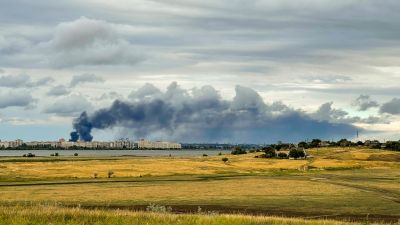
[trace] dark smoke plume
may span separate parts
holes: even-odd
[[[79,140],[79,136],[78,132],[74,131],[70,133],[70,137],[69,141],[72,142],[77,142]]]
[[[124,128],[126,134],[137,138],[141,137],[174,140],[184,142],[235,142],[260,143],[280,141],[296,141],[308,138],[339,138],[353,136],[355,128],[351,125],[317,120],[302,112],[291,108],[280,102],[276,102],[272,104],[266,104],[257,92],[249,88],[236,86],[236,95],[232,101],[222,100],[218,92],[211,85],[189,91],[182,89],[174,82],[168,87],[166,92],[162,92],[149,84],[135,92],[130,94],[131,101],[124,101],[116,100],[110,107],[98,110],[89,115],[85,112],[75,119],[73,125],[81,140],[90,141],[94,138],[91,133],[93,129],[105,129],[117,127]]]

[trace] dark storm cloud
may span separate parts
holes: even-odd
[[[380,110],[381,113],[386,113],[394,115],[400,115],[400,99],[398,98],[393,98],[392,100],[381,105]]]
[[[70,87],[74,87],[80,84],[85,83],[100,82],[104,82],[103,78],[100,77],[93,74],[84,74],[80,75],[74,75],[70,83]]]
[[[359,111],[365,111],[371,108],[378,107],[379,105],[377,101],[371,99],[369,95],[361,95],[351,104],[356,107],[357,107]]]
[[[122,127],[129,131],[135,138],[152,136],[159,138],[168,138],[181,141],[230,142],[251,142],[256,143],[273,142],[278,140],[289,141],[296,141],[308,138],[329,138],[352,137],[355,128],[351,125],[342,123],[333,123],[329,121],[314,119],[304,113],[291,109],[280,102],[269,104],[264,102],[257,92],[247,87],[237,86],[235,96],[232,101],[222,100],[218,92],[211,85],[189,91],[181,88],[175,83],[171,83],[166,92],[156,91],[154,86],[146,84],[150,91],[146,93],[147,98],[135,98],[129,102],[117,100],[109,107],[101,109],[89,114],[85,112],[79,117],[74,120],[73,127],[82,140],[90,141],[93,137],[91,133],[93,129],[106,129],[116,127]],[[142,87],[140,92],[145,93]]]

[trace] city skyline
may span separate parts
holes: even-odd
[[[399,46],[399,16],[396,10],[400,5],[398,1],[335,1],[200,1],[91,1],[88,8],[88,2],[72,1],[53,2],[46,0],[31,2],[5,0],[0,5],[0,139],[49,140],[61,138],[69,139],[71,132],[78,129],[81,135],[91,135],[97,140],[112,140],[125,137],[136,138],[162,139],[181,142],[261,143],[281,140],[289,142],[315,138],[329,139],[355,138],[358,131],[361,139],[400,140],[400,93]],[[82,118],[82,112],[87,112],[86,124],[73,122]],[[109,116],[126,109],[118,118]],[[139,107],[148,111],[138,113]],[[80,132],[88,127],[89,132]]]

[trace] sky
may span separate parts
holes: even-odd
[[[79,133],[81,139],[112,140],[119,138],[166,140],[185,142],[264,143],[322,138],[327,140],[345,138],[356,139],[400,140],[400,134],[400,21],[400,2],[396,0],[375,1],[371,0],[301,0],[297,1],[281,0],[201,0],[155,0],[137,1],[118,0],[54,1],[2,0],[0,4],[0,140],[47,140],[68,139],[72,131]]]

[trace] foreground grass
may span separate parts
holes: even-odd
[[[182,225],[199,225],[203,224],[212,225],[259,225],[263,224],[280,225],[322,225],[367,224],[366,222],[362,223],[357,223],[343,222],[328,220],[310,220],[274,217],[234,215],[219,215],[183,214],[179,215],[164,213],[140,212],[135,212],[120,210],[91,210],[76,208],[65,208],[50,206],[37,206],[33,208],[29,207],[0,207],[0,225],[65,225],[126,225],[130,224],[141,225],[165,225],[169,224]]]

